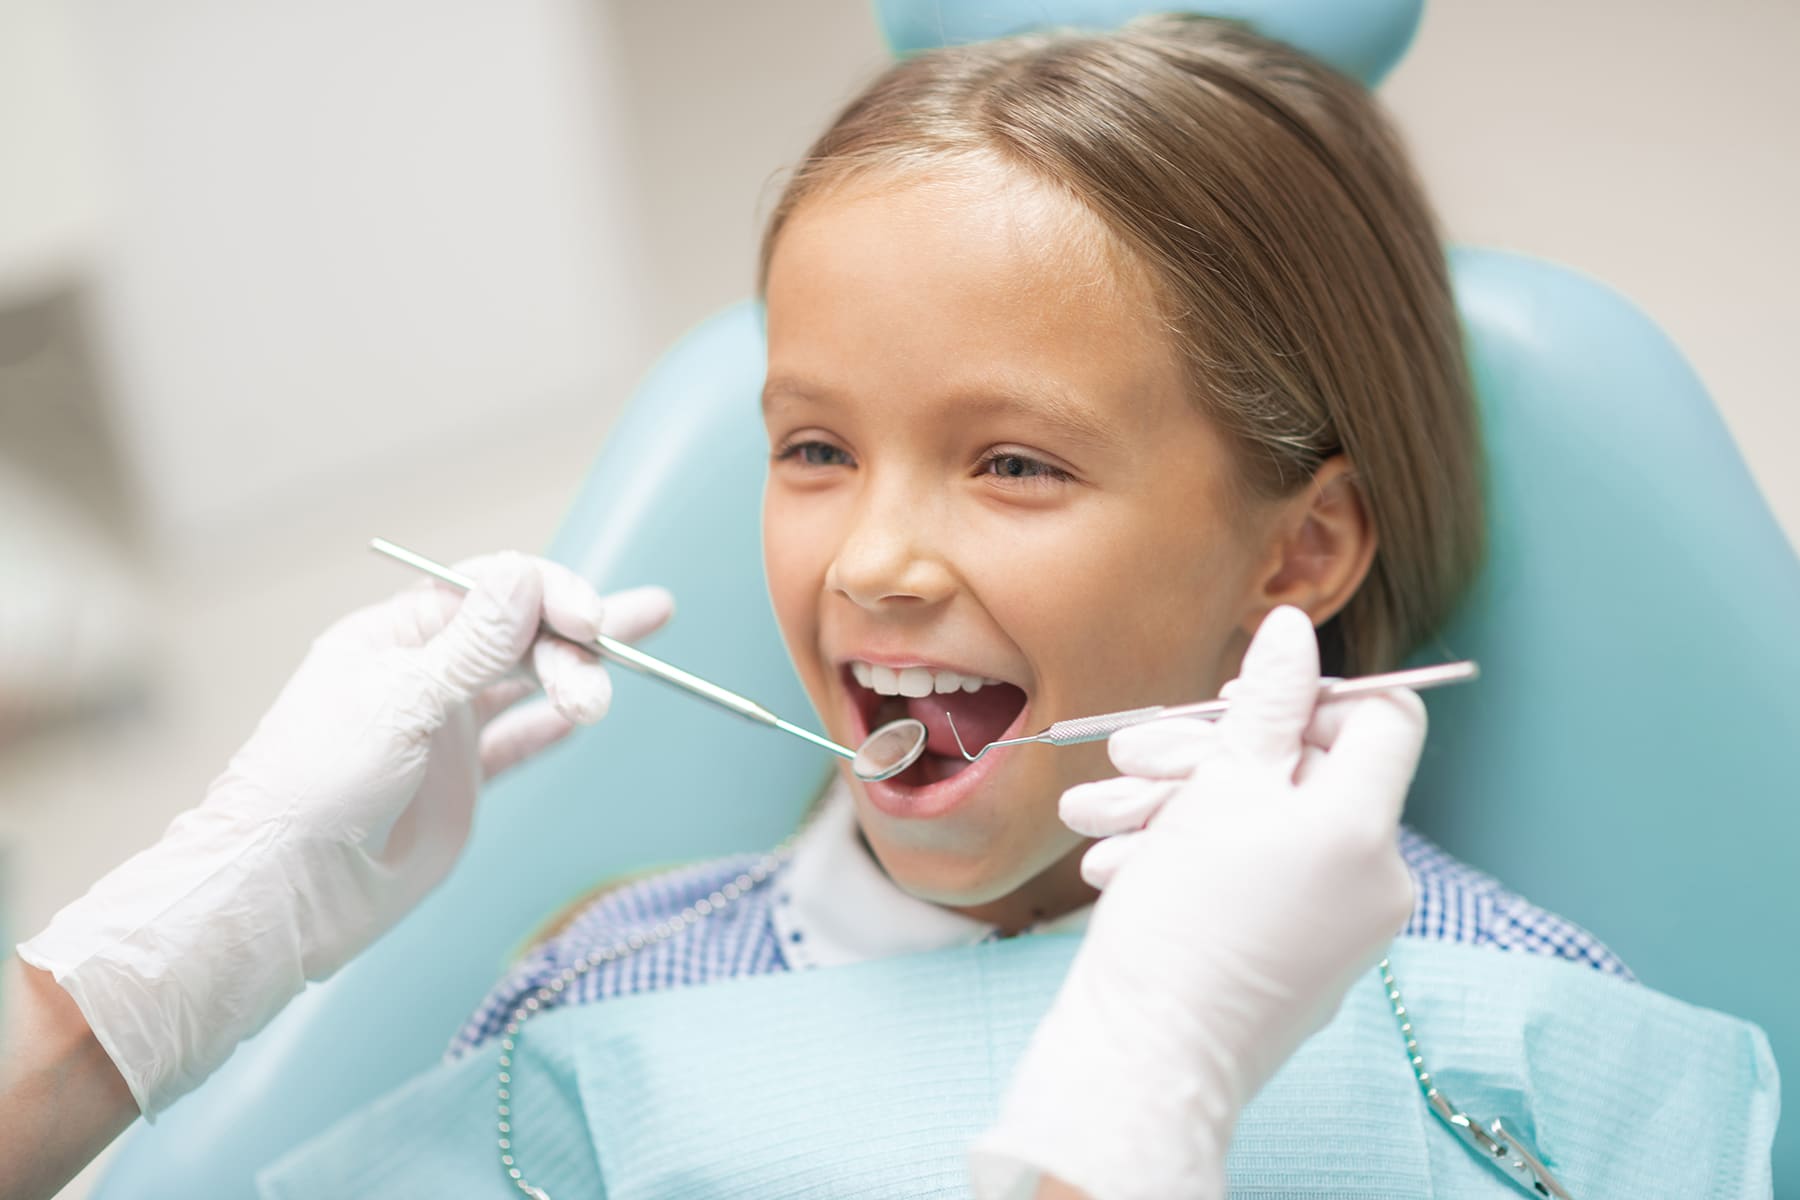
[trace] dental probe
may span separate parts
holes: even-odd
[[[1220,699],[1169,706],[1152,706],[1060,721],[1035,734],[993,742],[970,755],[955,729],[953,718],[945,712],[952,735],[965,758],[972,763],[993,748],[1036,742],[1059,746],[1101,740],[1126,727],[1156,720],[1188,716],[1215,719],[1229,710],[1230,700]],[[1478,664],[1468,659],[1380,674],[1332,681],[1321,686],[1317,703],[1393,688],[1408,688],[1417,691],[1478,679]]]
[[[780,718],[759,704],[645,653],[626,643],[601,635],[591,644],[566,637],[545,625],[543,632],[586,649],[597,650],[605,658],[647,675],[660,679],[711,703],[754,721],[779,729],[848,759],[857,759],[857,752]],[[463,591],[473,589],[474,581],[448,567],[386,539],[375,536],[370,543],[372,549],[411,566]]]

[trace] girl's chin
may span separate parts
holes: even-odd
[[[991,853],[992,837],[983,837],[978,831],[955,828],[962,822],[936,821],[927,824],[891,818],[860,800],[858,817],[863,839],[879,867],[894,883],[913,896],[936,904],[958,906],[983,902],[1002,894],[1013,873]]]
[[[1000,840],[992,829],[958,830],[953,822],[919,823],[893,820],[867,810],[859,799],[859,815],[864,839],[883,872],[907,894],[941,907],[962,910],[986,907],[1033,888],[1032,884],[1054,869],[1070,854],[1069,831],[1061,829],[1054,846],[1038,846],[1026,851],[1000,852],[995,842]]]

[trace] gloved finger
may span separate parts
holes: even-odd
[[[1108,752],[1113,765],[1124,774],[1154,779],[1184,779],[1212,751],[1217,733],[1210,721],[1192,717],[1175,717],[1126,727],[1111,735],[1108,741]]]
[[[1316,778],[1319,767],[1326,759],[1354,699],[1324,702],[1315,709],[1312,719],[1302,737],[1301,757],[1293,776],[1295,786],[1303,786]],[[1327,677],[1323,682],[1336,681],[1339,677]]]
[[[538,560],[537,565],[543,576],[543,618],[545,623],[557,632],[579,643],[590,643],[602,632],[606,603],[587,580],[562,564],[547,560]]]
[[[528,672],[516,671],[479,693],[470,704],[477,727],[484,726],[495,717],[538,688],[537,682]]]
[[[484,779],[490,779],[565,737],[572,731],[575,725],[546,698],[510,709],[497,717],[483,729],[479,741],[480,760]]]
[[[1327,752],[1318,746],[1310,744],[1302,744],[1300,759],[1293,776],[1293,783],[1297,786],[1304,786],[1310,781],[1316,778],[1318,770],[1328,757]]]
[[[1367,793],[1383,820],[1397,822],[1419,761],[1427,730],[1426,708],[1416,693],[1406,689],[1392,689],[1345,702],[1346,712],[1325,760],[1316,773],[1318,783],[1330,793],[1352,795]]]
[[[1316,705],[1320,677],[1317,636],[1308,615],[1296,607],[1283,605],[1272,610],[1265,618],[1245,655],[1239,678],[1229,685],[1232,705],[1218,723],[1220,736],[1251,760],[1278,767],[1290,775],[1299,759],[1300,740]]]
[[[1110,884],[1117,872],[1140,847],[1145,836],[1144,832],[1131,832],[1110,837],[1098,842],[1085,853],[1081,861],[1081,873],[1083,880],[1093,887],[1103,890]]]
[[[461,593],[433,581],[420,581],[397,592],[378,602],[364,606],[336,620],[315,639],[314,646],[329,644],[352,647],[365,652],[378,652],[396,646],[420,647],[449,623],[462,599]]]
[[[1226,682],[1220,689],[1220,699],[1231,700],[1238,691],[1239,680],[1235,679]],[[1321,676],[1319,682],[1322,689],[1329,684],[1343,681],[1343,676]]]
[[[478,580],[484,575],[520,562],[540,574],[542,583],[542,621],[557,631],[577,641],[591,641],[601,629],[602,599],[588,582],[566,566],[541,557],[506,551],[459,560],[451,569],[468,578]],[[465,597],[463,590],[436,578],[421,581],[412,592],[405,594],[397,616],[407,624],[398,639],[404,644],[423,645],[444,629],[451,621]]]
[[[592,593],[587,584],[572,572],[555,564],[546,564],[546,618],[560,632],[587,642],[600,632],[618,640],[633,641],[659,628],[672,615],[673,601],[666,588],[643,586],[595,598],[594,623],[586,627],[585,593]],[[578,724],[592,724],[609,712],[614,687],[599,655],[554,638],[540,637],[533,648],[533,665],[548,697],[566,717]],[[570,621],[553,613],[552,589],[562,589],[563,596],[555,602],[569,608]]]
[[[1348,697],[1343,699],[1329,701],[1319,704],[1302,735],[1303,744],[1329,751],[1334,744],[1346,719],[1360,697]]]
[[[421,661],[428,676],[439,684],[444,703],[464,701],[503,678],[523,658],[538,630],[543,596],[543,576],[536,563],[522,555],[507,552],[484,561],[474,576],[475,586],[462,601],[447,626],[423,646]]]
[[[1105,837],[1142,829],[1180,785],[1177,781],[1149,781],[1128,776],[1123,776],[1080,784],[1065,791],[1059,800],[1059,817],[1073,832],[1090,837]]]
[[[591,653],[558,638],[542,636],[532,646],[532,660],[538,678],[549,700],[564,717],[577,724],[591,724],[601,719],[609,709],[613,693],[612,682],[597,652]]]
[[[604,612],[601,631],[608,637],[625,641],[635,641],[658,629],[671,618],[674,608],[674,600],[668,590],[660,586],[646,585],[610,593],[603,598]]]
[[[618,597],[602,597],[586,579],[565,565],[545,558],[505,553],[494,555],[485,555],[458,563],[454,569],[467,576],[477,578],[505,558],[522,559],[542,576],[542,622],[557,632],[578,643],[587,643],[603,632],[616,637],[635,637],[642,633],[615,633],[606,617],[607,606]],[[424,586],[454,598],[461,594],[446,584],[429,580]],[[633,589],[637,591],[653,591],[666,598],[664,589]],[[427,629],[426,636],[436,631]]]
[[[411,589],[394,598],[393,611],[394,627],[389,636],[396,644],[423,646],[445,629],[455,617],[467,595],[464,590],[433,576],[418,581]],[[452,565],[452,570],[468,579],[477,580],[497,569],[506,570],[515,564],[533,562],[530,557],[514,551],[501,551],[459,560]]]

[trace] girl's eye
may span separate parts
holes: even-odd
[[[980,464],[980,472],[1007,480],[1022,480],[1037,483],[1047,483],[1071,479],[1069,473],[1033,457],[1015,452],[995,451],[986,456]]]
[[[777,461],[798,461],[808,466],[823,467],[850,465],[851,461],[847,452],[832,444],[814,440],[791,443],[781,448],[776,455]]]

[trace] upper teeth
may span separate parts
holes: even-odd
[[[922,697],[935,693],[948,693],[958,690],[973,693],[983,686],[1002,682],[995,679],[921,667],[893,668],[857,660],[850,663],[852,674],[860,685],[883,695]]]

